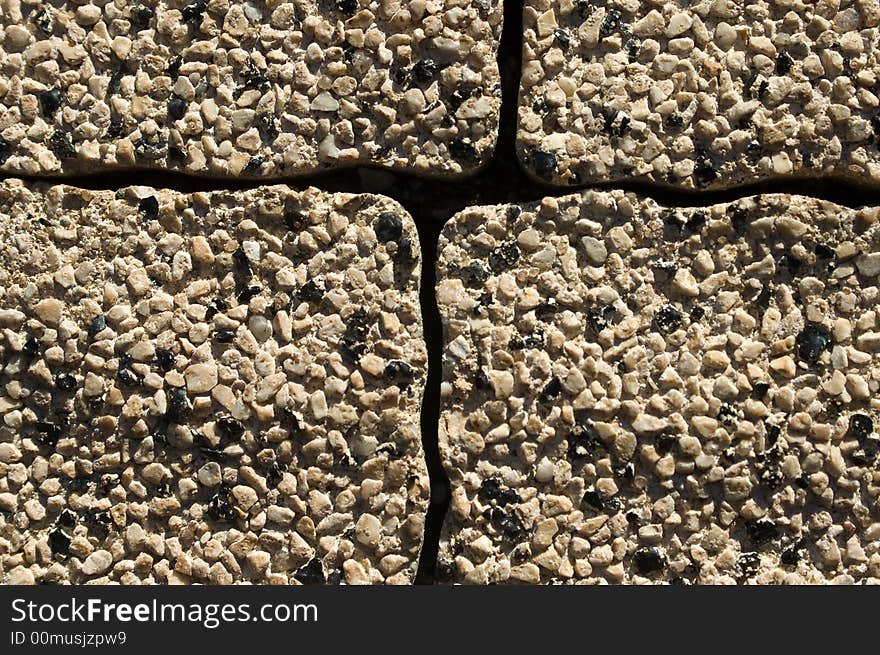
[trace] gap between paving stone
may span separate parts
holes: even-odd
[[[621,189],[655,201],[670,208],[714,205],[764,193],[796,194],[827,200],[846,207],[880,205],[880,189],[865,189],[843,179],[770,181],[709,192],[677,190],[636,181],[560,187],[537,183],[521,169],[516,152],[516,134],[522,47],[523,0],[504,0],[504,22],[498,55],[502,87],[502,102],[497,145],[493,156],[481,171],[460,180],[427,179],[383,169],[355,168],[294,178],[231,180],[192,177],[178,172],[147,170],[48,179],[32,176],[0,174],[0,180],[14,178],[98,190],[117,189],[135,184],[189,193],[203,191],[249,189],[269,184],[286,184],[295,190],[313,186],[325,191],[384,194],[399,202],[412,216],[418,229],[423,265],[420,299],[424,333],[428,354],[428,373],[420,421],[423,446],[431,484],[431,501],[427,514],[422,549],[415,584],[434,584],[441,529],[449,503],[450,485],[440,458],[438,437],[443,341],[441,321],[435,298],[437,247],[441,229],[453,215],[468,206],[537,201],[546,196],[559,197],[590,189]]]

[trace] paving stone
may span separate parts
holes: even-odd
[[[0,12],[0,55],[4,62],[0,77],[0,161],[3,171],[30,175],[58,175],[116,169],[167,169],[214,177],[281,177],[365,164],[432,176],[454,176],[480,168],[494,150],[500,106],[499,74],[496,57],[502,22],[501,2],[476,0],[435,3],[367,0],[248,0],[110,2],[61,0],[49,4],[12,2]]]
[[[728,0],[699,2],[527,0],[525,5],[522,80],[519,114],[518,153],[531,175],[557,185],[617,182],[635,178],[666,186],[691,189],[720,188],[778,178],[833,176],[872,186],[880,185],[880,102],[876,93],[880,70],[880,5],[874,0],[847,0],[831,2],[789,2]]]
[[[427,366],[418,295],[420,272],[417,234],[411,217],[395,202],[382,196],[342,194],[270,186],[248,191],[183,194],[140,187],[100,192],[7,180],[0,185],[0,309],[7,318],[0,333],[0,521],[0,575],[23,565],[36,582],[207,583],[409,583],[414,579],[430,486],[420,440],[419,413]],[[372,354],[386,359],[385,368],[369,374],[358,363]],[[377,238],[377,226],[393,221],[398,228],[393,237]],[[59,285],[56,273],[69,265],[73,270],[71,286]],[[59,305],[46,311],[49,298]]]
[[[752,584],[880,582],[880,519],[878,515],[880,447],[880,359],[869,346],[878,330],[878,279],[856,265],[880,251],[880,210],[853,210],[801,196],[766,195],[704,208],[671,209],[617,190],[545,199],[535,204],[476,207],[458,214],[445,228],[439,246],[437,297],[445,333],[439,448],[452,485],[451,504],[441,538],[439,569],[447,581],[470,583]],[[596,242],[608,252],[603,263],[597,265]]]

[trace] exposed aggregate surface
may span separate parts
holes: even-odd
[[[503,15],[497,0],[281,0],[59,1],[6,0],[0,4],[0,166],[16,174],[52,175],[136,168],[172,169],[211,177],[272,177],[302,175],[332,168],[366,164],[437,176],[454,176],[480,167],[493,153],[501,100],[496,53]]]
[[[412,218],[388,198],[271,186],[249,191],[184,194],[133,186],[114,193],[8,181],[0,184],[0,504],[0,580],[6,583],[140,583],[405,584],[412,580],[420,550],[429,491],[418,420],[427,364],[419,307],[419,246]]]
[[[449,581],[469,583],[678,583],[683,584],[880,583],[880,393],[880,214],[877,209],[852,210],[800,196],[766,195],[701,209],[670,209],[619,191],[586,193],[524,205],[476,207],[458,214],[445,228],[439,247],[437,296],[444,332],[440,450],[454,491],[440,546],[440,572]]]
[[[526,0],[519,116],[518,156],[535,177],[561,185],[640,179],[678,188],[719,188],[776,178],[834,176],[874,185],[880,182],[880,103],[877,92],[880,73],[880,4],[875,0],[698,0]]]

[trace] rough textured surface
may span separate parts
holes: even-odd
[[[689,188],[722,187],[777,177],[835,175],[874,185],[880,184],[880,113],[877,89],[880,72],[880,4],[875,0],[768,1],[704,0],[697,2],[646,0],[527,0],[524,19],[525,41],[519,116],[519,156],[533,175],[560,185],[643,178],[659,184]]]
[[[336,194],[274,186],[251,191],[180,194],[141,187],[95,192],[6,181],[0,185],[0,564],[3,582],[175,583],[410,583],[420,550],[429,486],[422,454],[418,415],[427,366],[418,299],[419,249],[413,221],[394,201],[377,196]]]
[[[286,176],[312,173],[326,168],[368,164],[433,175],[454,175],[480,167],[494,149],[500,103],[499,75],[495,58],[503,14],[496,0],[373,0],[240,1],[236,0],[36,2],[12,0],[0,6],[0,159],[4,170],[25,174],[58,174],[134,167],[167,168],[208,176]]]
[[[876,433],[880,416],[880,217],[877,209],[856,211],[802,197],[770,195],[702,209],[670,210],[621,192],[589,193],[527,206],[492,206],[464,211],[448,224],[440,243],[437,293],[445,334],[440,447],[454,490],[441,545],[441,569],[450,580],[469,583],[560,582],[609,583],[880,583],[880,442]]]

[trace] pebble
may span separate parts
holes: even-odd
[[[381,538],[381,525],[376,517],[370,514],[364,514],[358,520],[356,526],[356,535],[357,541],[367,547],[374,548],[378,545]]]
[[[101,575],[107,572],[113,564],[113,555],[107,550],[100,549],[91,553],[84,561],[82,567],[82,573],[87,576],[92,576]]]
[[[57,299],[51,298],[47,298],[39,301],[35,306],[34,310],[38,318],[45,324],[53,326],[57,326],[60,322],[62,317],[63,304]]]
[[[188,391],[195,394],[208,392],[218,383],[218,374],[216,364],[212,362],[204,363],[192,364],[185,370],[184,374]]]

